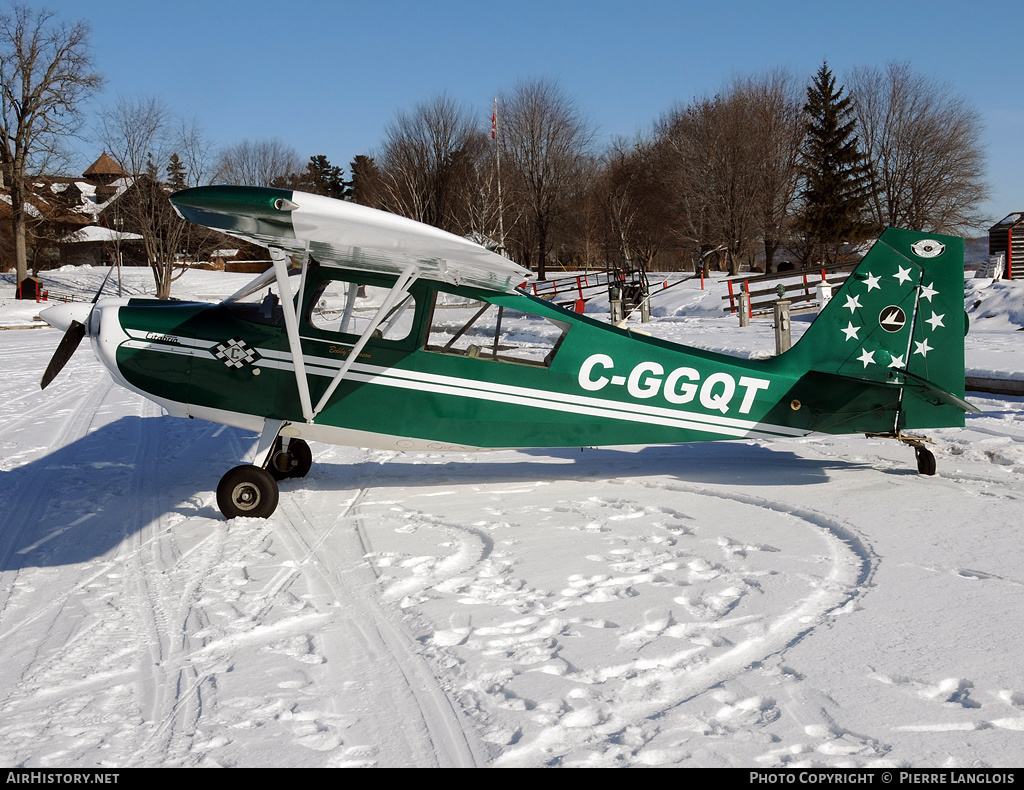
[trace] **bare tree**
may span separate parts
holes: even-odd
[[[300,172],[304,165],[296,151],[278,139],[251,141],[247,140],[224,149],[219,158],[213,180],[220,183],[256,186],[273,186],[278,183],[284,183],[292,175]]]
[[[172,282],[183,275],[185,259],[189,253],[195,253],[212,237],[209,232],[185,222],[177,215],[167,198],[171,190],[204,183],[203,173],[210,160],[209,149],[203,134],[194,123],[183,122],[172,114],[165,105],[155,98],[142,98],[135,100],[122,99],[104,113],[100,133],[106,148],[130,176],[130,183],[122,184],[122,192],[108,210],[115,229],[141,234],[147,259],[153,274],[158,298],[169,298]]]
[[[602,199],[605,220],[610,231],[616,253],[627,266],[639,261],[646,267],[652,266],[657,255],[672,243],[671,222],[667,197],[664,192],[665,181],[661,178],[657,147],[652,141],[640,138],[631,143],[621,140],[614,141],[605,156],[598,184]]]
[[[485,167],[486,135],[468,111],[443,93],[428,102],[419,104],[411,113],[400,112],[386,128],[384,146],[376,159],[380,176],[378,199],[380,208],[456,233],[466,233],[471,225],[471,202],[481,178],[481,168]]]
[[[694,244],[704,260],[708,260],[705,252],[722,249],[726,252],[730,274],[738,272],[741,261],[752,254],[757,228],[757,209],[755,197],[759,188],[755,151],[750,139],[750,110],[746,96],[734,91],[727,95],[698,101],[685,109],[674,112],[663,124],[661,135],[670,154],[672,185],[677,211],[677,226],[683,238]]]
[[[977,111],[969,106],[964,98],[951,93],[948,85],[912,72],[908,63],[891,62],[884,69],[869,67],[854,69],[849,80],[860,140],[869,161],[870,192],[869,209],[873,223],[880,229],[889,225],[917,230],[960,233],[979,226],[984,221],[978,210],[988,193],[984,180],[985,160],[981,139],[982,125]]]
[[[735,79],[713,98],[702,99],[673,111],[658,125],[656,151],[660,160],[655,169],[667,181],[665,191],[675,217],[674,227],[683,246],[690,246],[696,258],[707,268],[713,256],[724,251],[730,272],[735,274],[744,259],[753,260],[759,243],[763,249],[768,272],[772,270],[775,254],[789,233],[789,220],[797,192],[799,172],[798,159],[804,124],[793,81],[783,72],[772,72],[765,75]]]
[[[502,155],[502,175],[507,175],[511,193],[522,202],[526,228],[521,228],[518,237],[525,264],[529,265],[535,252],[537,275],[544,280],[551,247],[553,226],[566,207],[566,196],[579,171],[586,163],[593,136],[591,127],[572,101],[553,83],[542,79],[518,83],[510,93],[500,98],[499,138]]]
[[[27,277],[26,218],[25,207],[29,169],[42,166],[64,138],[76,132],[82,120],[77,105],[100,85],[100,77],[93,69],[88,45],[89,27],[85,22],[61,23],[48,11],[34,11],[23,5],[13,5],[11,13],[0,15],[0,172],[10,179],[13,233],[18,282]]]
[[[795,81],[785,72],[775,71],[763,76],[742,80],[735,85],[735,90],[746,97],[749,143],[753,150],[751,159],[754,169],[754,196],[755,225],[762,238],[766,273],[772,273],[776,253],[791,233],[791,218],[799,187],[799,157],[804,131],[802,107],[797,98]]]

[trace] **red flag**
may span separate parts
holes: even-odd
[[[492,139],[496,139],[496,110],[492,115]]]

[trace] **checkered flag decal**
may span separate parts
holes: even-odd
[[[260,355],[240,338],[235,338],[219,344],[214,347],[212,353],[226,365],[231,368],[239,369],[260,359]]]

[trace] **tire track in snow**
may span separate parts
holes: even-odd
[[[10,472],[3,475],[8,485],[14,485],[6,493],[7,505],[0,520],[0,534],[3,538],[3,544],[0,548],[0,567],[10,569],[3,572],[0,588],[0,622],[7,623],[7,607],[14,589],[18,571],[31,557],[33,551],[58,532],[52,531],[22,548],[23,538],[32,530],[40,530],[45,527],[38,522],[45,509],[44,502],[60,492],[54,490],[51,480],[51,472],[43,458],[16,473]],[[82,394],[81,390],[70,391],[62,397],[61,421],[50,444],[51,449],[58,450],[83,438],[90,432],[96,411],[112,392],[114,387],[112,380],[104,374]],[[5,421],[4,431],[9,431],[11,424]]]
[[[628,755],[636,763],[663,761],[652,752],[639,756],[672,712],[789,647],[849,605],[872,579],[873,554],[851,526],[810,509],[748,494],[697,485],[614,479],[597,489],[582,483],[578,498],[566,490],[547,500],[542,486],[519,500],[529,504],[509,507],[501,493],[505,485],[480,485],[476,513],[499,520],[480,530],[493,538],[494,551],[477,567],[462,565],[455,576],[446,572],[462,550],[448,545],[447,560],[416,559],[440,524],[449,531],[459,524],[438,502],[430,516],[416,519],[416,529],[374,524],[379,538],[405,531],[411,538],[390,538],[371,559],[388,572],[381,583],[385,598],[389,591],[419,590],[402,604],[425,632],[436,665],[476,667],[477,677],[460,679],[460,704],[476,718],[485,741],[500,746],[495,766],[577,765],[580,754]],[[785,563],[809,551],[822,556],[807,558],[808,574],[772,574],[776,548],[739,537],[749,533],[769,542],[783,540]],[[677,590],[676,604],[690,613],[690,622],[676,620],[670,609],[648,609],[642,621],[618,619],[635,611],[633,600],[663,600]],[[731,716],[778,716],[771,701],[754,701],[750,710],[737,703]],[[546,675],[555,690],[537,697],[537,678]],[[556,542],[539,536],[550,527],[568,531]],[[578,572],[594,561],[615,574]],[[549,552],[559,546],[550,558],[530,549],[535,540]],[[408,508],[409,498],[391,489],[389,496]],[[455,602],[474,607],[461,616],[452,613]],[[496,607],[517,613],[505,622]],[[759,600],[752,609],[742,604],[748,596]],[[430,612],[446,617],[448,623],[433,622]],[[621,764],[608,756],[592,764]],[[561,574],[563,590],[549,588]],[[748,527],[769,520],[763,532]],[[779,602],[766,608],[766,595]],[[624,486],[618,497],[611,486]],[[660,492],[652,498],[641,490]]]
[[[591,681],[600,684],[609,679],[628,678],[614,697],[605,697],[602,713],[569,712],[541,731],[504,751],[495,762],[496,767],[552,764],[573,751],[599,747],[605,739],[641,723],[663,719],[666,714],[744,672],[748,668],[786,650],[855,599],[870,579],[873,567],[871,553],[852,528],[805,507],[796,507],[761,497],[677,483],[659,485],[641,481],[641,486],[663,490],[667,489],[763,509],[796,519],[825,535],[830,547],[830,570],[812,592],[766,624],[762,631],[701,662],[693,663],[688,649],[653,662],[641,658],[591,673]],[[596,732],[592,734],[581,724],[591,715]],[[656,684],[660,694],[647,696],[646,690]],[[631,686],[639,694],[622,694]],[[623,702],[615,698],[620,695],[628,698]],[[753,700],[754,707],[765,703]]]
[[[206,679],[186,657],[197,649],[190,632],[190,606],[195,597],[195,579],[189,580],[175,572],[180,553],[167,517],[170,503],[160,484],[159,461],[167,455],[167,436],[157,423],[163,409],[149,401],[142,401],[131,497],[139,509],[134,518],[144,526],[126,533],[122,544],[125,594],[137,625],[138,664],[137,689],[149,733],[133,754],[134,764],[177,764],[187,756],[189,737],[195,732],[202,713],[201,685]]]
[[[374,676],[371,707],[374,721],[364,721],[379,744],[399,738],[406,745],[397,750],[406,765],[450,767],[471,767],[480,764],[479,751],[463,720],[409,634],[376,605],[376,581],[363,559],[369,544],[357,512],[369,489],[356,492],[342,513],[325,518],[311,515],[295,495],[281,499],[295,569],[286,582],[291,585],[301,572],[316,598],[332,605],[336,611],[331,613],[332,627],[319,633],[328,644],[329,661],[340,662],[346,654],[364,670],[371,668]],[[270,594],[276,596],[286,586],[278,582]],[[390,710],[379,709],[384,699],[390,702]]]

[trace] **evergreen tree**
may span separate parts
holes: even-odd
[[[800,219],[807,242],[823,248],[862,240],[867,231],[861,217],[867,201],[867,174],[865,161],[859,149],[850,96],[843,96],[843,87],[836,88],[835,80],[827,64],[823,63],[807,90],[808,100],[803,109],[807,118],[806,135],[801,153],[804,184],[802,193],[803,207]]]
[[[381,184],[381,176],[380,171],[374,159],[366,155],[357,155],[350,164],[350,170],[352,174],[348,199],[356,203],[373,207],[378,207]]]
[[[343,171],[341,167],[331,165],[326,156],[322,155],[317,155],[310,158],[302,180],[306,187],[306,191],[338,199],[346,199],[350,185],[343,179]]]
[[[177,153],[173,153],[170,157],[167,168],[168,186],[175,191],[187,188],[187,170],[181,161]]]
[[[311,156],[304,172],[293,172],[286,176],[275,178],[270,185],[275,187],[296,190],[343,200],[348,199],[351,186],[350,182],[346,182],[343,177],[343,169],[330,163],[326,156],[322,155]]]

